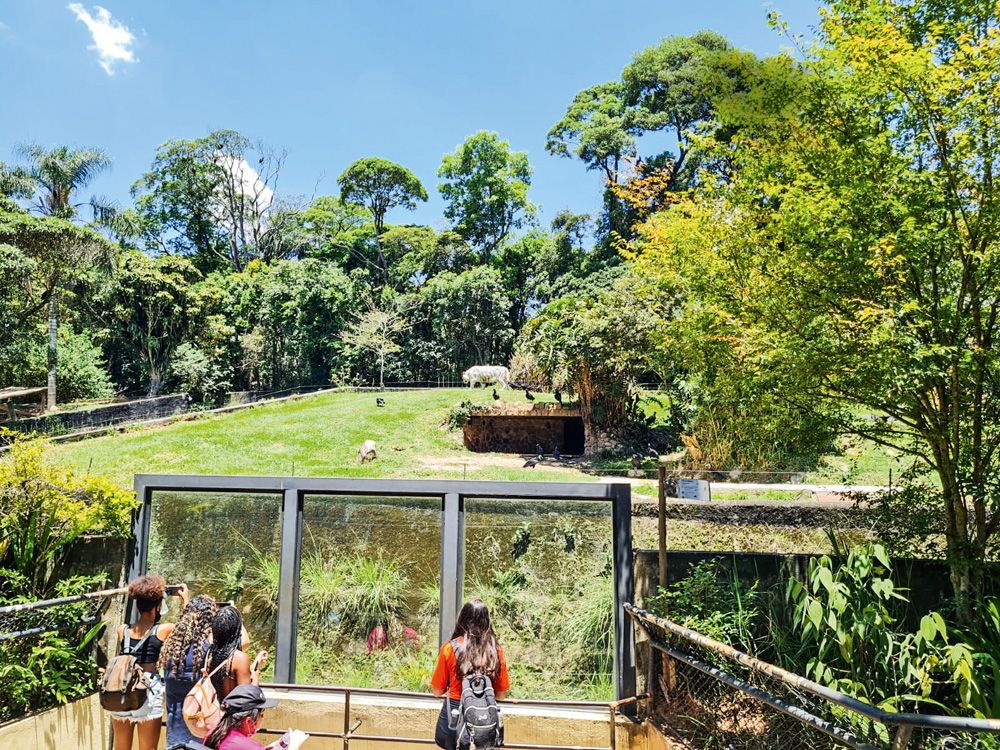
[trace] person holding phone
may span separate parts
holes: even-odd
[[[146,701],[138,709],[131,711],[111,712],[115,750],[132,750],[134,735],[138,736],[138,750],[155,750],[159,740],[164,708],[164,684],[158,669],[158,661],[165,642],[175,629],[174,623],[161,623],[160,619],[165,607],[167,588],[163,576],[146,575],[133,580],[128,586],[128,594],[139,614],[135,623],[118,625],[117,633],[121,653],[134,656],[149,684]],[[186,584],[173,588],[185,607],[188,602],[188,592]]]
[[[211,680],[221,702],[238,685],[259,685],[260,671],[268,659],[267,651],[260,651],[252,661],[241,649],[245,632],[241,616],[236,606],[221,605],[212,620],[212,646],[209,659],[209,672],[214,672]],[[215,670],[222,665],[221,669]]]

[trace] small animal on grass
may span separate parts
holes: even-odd
[[[631,461],[633,468],[637,470],[641,469],[643,460],[643,456],[638,453],[633,453],[632,456]]]
[[[533,468],[540,462],[541,458],[540,456],[535,458],[530,458],[524,463],[523,468]]]
[[[376,399],[376,403],[377,407],[384,407],[386,402],[385,403],[385,399],[381,397],[377,397]]]
[[[659,452],[650,444],[647,444],[647,454],[649,457],[659,460],[660,456]]]
[[[542,447],[539,443],[536,443],[535,448],[536,454],[540,460],[541,459],[542,459],[544,455],[544,451]]]
[[[496,401],[500,400],[500,398],[494,386],[492,393],[492,397],[494,401]]]
[[[557,445],[554,449],[552,454],[554,459],[557,461],[561,461],[562,459],[558,446]]]
[[[376,444],[374,440],[366,440],[359,449],[357,456],[357,462],[362,463],[372,461],[376,459]]]
[[[560,405],[562,405],[563,401],[562,400],[562,395],[559,389],[556,389],[553,394],[555,401]]]
[[[524,388],[526,399],[531,402],[535,401],[535,398],[528,388]]]

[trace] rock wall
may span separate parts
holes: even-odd
[[[503,452],[529,454],[534,453],[536,444],[541,445],[545,453],[551,453],[556,446],[564,455],[576,455],[584,452],[585,446],[583,422],[577,409],[552,403],[537,404],[495,403],[483,412],[471,414],[463,428],[463,437],[466,448],[475,452]]]
[[[26,433],[38,432],[52,435],[167,417],[188,412],[191,399],[187,394],[182,393],[150,398],[140,399],[66,412],[58,412],[9,424],[8,427]]]

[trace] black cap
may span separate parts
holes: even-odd
[[[274,699],[266,699],[261,689],[256,685],[237,685],[221,702],[221,708],[229,715],[247,712],[256,709],[270,708],[278,705],[278,701]]]

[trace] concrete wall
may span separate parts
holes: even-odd
[[[67,705],[39,713],[25,719],[0,726],[0,748],[12,750],[107,750],[111,739],[108,715],[102,710],[96,694]]]
[[[66,412],[59,412],[6,425],[10,428],[23,432],[39,432],[49,434],[69,432],[161,418],[184,413],[189,409],[190,397],[183,393],[158,397],[133,400]]]

